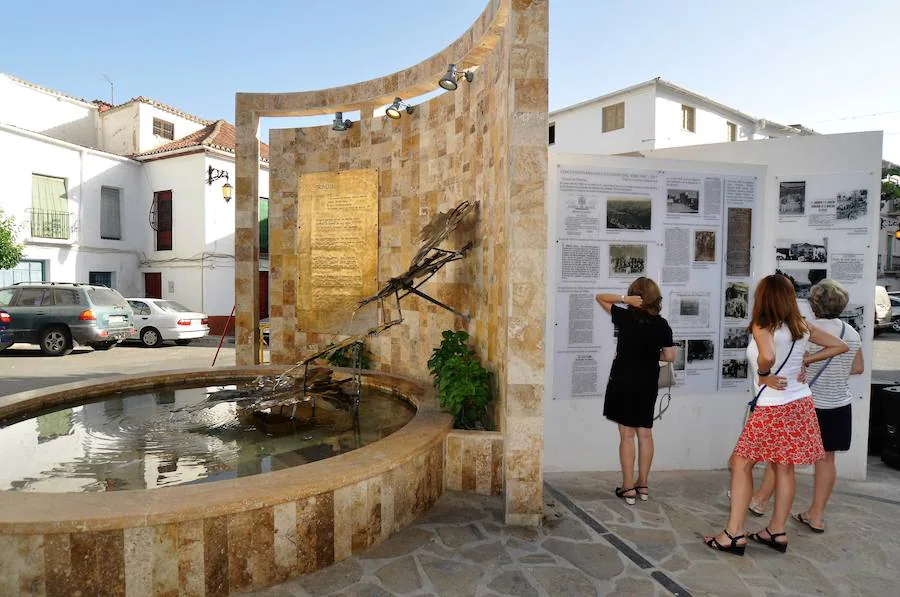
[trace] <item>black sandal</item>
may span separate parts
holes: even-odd
[[[824,527],[817,527],[812,524],[811,520],[804,515],[804,513],[793,514],[793,518],[800,523],[805,525],[811,530],[815,533],[820,534],[825,532]]]
[[[786,532],[776,533],[772,533],[766,526],[765,531],[769,536],[768,539],[762,537],[758,532],[749,534],[748,537],[757,542],[765,545],[781,553],[785,553],[788,546],[788,542],[778,542],[774,539],[782,536],[786,536]]]
[[[746,535],[732,536],[725,528],[724,532],[731,542],[730,545],[723,545],[718,542],[715,536],[704,539],[704,544],[713,549],[739,556],[743,556],[745,552],[746,544],[738,545],[737,543],[741,538],[746,539]]]
[[[649,493],[649,488],[646,486],[635,486],[634,488],[636,491],[638,496],[641,501],[648,501],[650,496]]]
[[[634,488],[625,489],[620,487],[615,487],[615,495],[619,498],[623,499],[628,505],[636,505],[637,493]],[[635,492],[635,496],[630,496],[624,495],[630,492]]]

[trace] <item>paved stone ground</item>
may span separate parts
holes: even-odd
[[[257,597],[315,597],[327,595],[352,597],[509,596],[523,597],[592,596],[743,596],[754,597],[847,596],[852,597],[897,595],[900,573],[900,473],[873,462],[868,482],[840,482],[828,513],[826,535],[815,535],[791,521],[789,553],[783,555],[753,543],[743,558],[713,552],[701,544],[699,535],[722,528],[727,512],[727,472],[654,473],[652,500],[630,507],[610,494],[617,476],[612,473],[548,474],[544,526],[537,530],[503,526],[501,498],[448,492],[421,521],[367,552],[318,572],[250,595]],[[797,508],[803,507],[811,494],[811,478],[799,477]],[[766,524],[759,519],[752,519],[750,529]]]

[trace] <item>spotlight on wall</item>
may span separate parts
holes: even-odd
[[[414,107],[404,102],[400,97],[396,97],[391,105],[386,108],[385,114],[390,118],[396,120],[402,118],[401,109],[405,109],[408,115],[414,113]]]
[[[352,127],[352,121],[348,119],[344,121],[342,112],[336,112],[332,127],[332,130],[342,132]]]
[[[458,87],[458,82],[463,78],[470,83],[474,80],[474,73],[471,71],[466,71],[462,72],[458,71],[455,64],[450,64],[447,72],[439,81],[439,86],[444,89],[450,91],[455,91]]]

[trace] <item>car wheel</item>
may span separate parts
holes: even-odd
[[[142,330],[140,338],[142,342],[145,346],[153,348],[162,345],[163,340],[159,331],[155,328],[151,327],[147,327]]]
[[[900,332],[900,319],[899,319],[892,322],[892,327],[893,331],[898,332]]]
[[[68,354],[72,351],[72,343],[67,329],[60,326],[54,326],[48,328],[41,333],[39,342],[42,353],[48,356],[62,356]]]
[[[191,343],[191,339],[177,339],[176,341],[175,339],[175,344],[181,346],[185,346]]]
[[[10,347],[14,343],[10,342],[3,342],[5,343],[0,343],[0,351],[5,350],[5,349]]]
[[[107,351],[111,349],[116,346],[116,341],[109,341],[107,342],[103,342],[93,343],[88,346],[97,351]]]

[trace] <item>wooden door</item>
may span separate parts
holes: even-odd
[[[162,299],[162,282],[161,273],[144,273],[145,297],[150,298]]]

